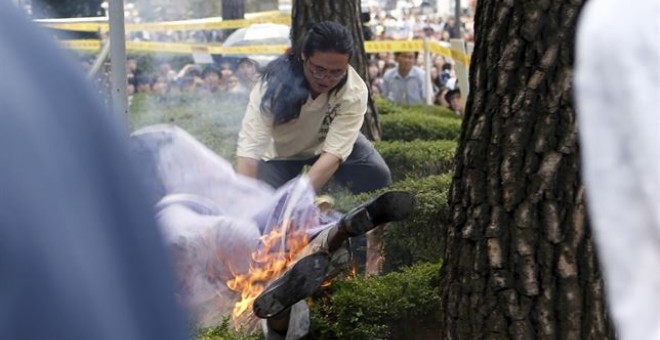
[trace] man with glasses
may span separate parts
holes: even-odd
[[[307,173],[315,190],[320,192],[331,180],[355,193],[371,192],[391,184],[390,170],[381,156],[360,131],[367,108],[368,92],[367,85],[349,63],[355,47],[351,34],[346,27],[334,22],[321,22],[311,27],[301,45],[268,64],[260,82],[253,89],[239,135],[237,151],[237,173],[255,177],[277,188],[302,173],[304,168],[309,167]],[[377,274],[382,266],[381,247],[378,237],[374,233],[367,235],[367,257],[366,270],[368,274]]]
[[[321,192],[330,180],[349,189],[353,193],[370,192],[384,187],[391,183],[390,170],[381,156],[360,131],[367,108],[368,92],[367,85],[349,63],[355,47],[350,31],[340,24],[325,21],[315,24],[308,32],[302,43],[269,64],[266,68],[260,81],[253,89],[239,135],[237,150],[237,173],[257,178],[277,188],[299,175],[308,167],[307,175],[316,192]],[[382,262],[380,241],[373,231],[383,228],[377,228],[367,235],[367,257],[366,270],[368,274],[378,273]]]

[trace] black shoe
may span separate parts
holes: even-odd
[[[328,254],[324,253],[315,253],[302,258],[298,261],[279,278],[269,284],[266,288],[255,300],[253,304],[253,310],[255,315],[260,318],[270,318],[275,316],[296,303],[312,295],[322,284],[328,272],[330,261]]]
[[[390,222],[404,220],[412,214],[414,206],[414,197],[411,193],[400,191],[388,191],[369,201],[353,209],[343,216],[339,223],[344,229],[350,237],[361,235],[378,226]]]

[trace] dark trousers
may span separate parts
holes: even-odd
[[[355,142],[352,153],[349,156],[346,161],[342,163],[332,179],[333,182],[349,189],[351,193],[355,194],[372,191],[385,187],[391,183],[391,176],[389,168],[380,154],[376,151],[371,143],[364,135],[360,134]],[[303,160],[281,160],[259,161],[258,170],[258,178],[276,188],[278,188],[290,180],[301,174],[302,171],[305,166],[311,166],[318,158],[318,156]]]

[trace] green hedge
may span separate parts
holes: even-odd
[[[399,141],[383,141],[374,143],[375,147],[383,157],[391,170],[393,181],[398,181],[407,178],[418,178],[445,173],[453,169],[453,162],[455,150],[457,145],[455,141],[438,140],[430,141],[416,140],[411,142]]]
[[[405,112],[412,113],[426,114],[427,115],[443,118],[447,118],[461,121],[460,120],[461,118],[452,111],[445,107],[434,105],[414,105],[405,108]]]
[[[374,102],[380,115],[397,114],[405,112],[406,108],[403,106],[395,104],[388,100],[381,97],[374,98]]]
[[[383,140],[394,140],[411,141],[416,139],[429,140],[457,140],[460,133],[461,120],[452,118],[438,117],[419,112],[413,113],[381,115],[382,137]]]
[[[412,334],[419,339],[437,339],[438,313],[440,306],[440,297],[439,274],[441,266],[440,262],[434,263],[421,263],[406,268],[399,272],[376,277],[348,277],[334,280],[331,285],[313,296],[311,312],[311,330],[306,339],[374,339],[410,339]],[[220,326],[212,328],[198,329],[193,332],[192,338],[199,340],[252,340],[265,339],[260,332],[249,334],[233,330],[227,317]]]
[[[373,277],[364,279],[350,278],[335,282],[324,292],[315,298],[312,313],[312,327],[309,339],[372,339],[405,339],[418,338],[438,339],[438,312],[440,308],[440,295],[439,278],[440,264],[425,263],[408,268],[399,273],[392,273],[379,277]]]
[[[383,98],[377,98],[374,100],[380,115],[415,113],[424,114],[439,117],[457,119],[461,119],[454,112],[445,107],[434,105],[412,105],[410,106],[400,105]]]
[[[215,327],[209,328],[198,328],[193,330],[191,338],[198,340],[257,340],[264,339],[261,331],[254,332],[250,334],[241,330],[235,330],[230,321],[230,317],[228,316],[223,319],[221,324]]]

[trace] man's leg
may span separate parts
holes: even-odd
[[[349,157],[340,167],[334,178],[341,184],[349,188],[351,192],[356,194],[360,193],[373,191],[385,187],[391,183],[391,176],[389,168],[382,157],[375,149],[371,143],[361,134],[355,143],[353,151]],[[374,275],[380,273],[383,263],[383,247],[382,236],[384,225],[380,228],[375,228],[366,234],[367,242],[367,256],[365,269],[366,275]]]
[[[337,224],[325,229],[310,242],[296,257],[297,262],[280,277],[269,284],[263,292],[254,301],[253,308],[255,315],[261,318],[273,318],[273,321],[283,319],[282,314],[286,313],[288,308],[298,301],[310,296],[316,291],[327,276],[330,266],[330,254],[339,249],[348,238],[361,235],[388,222],[402,220],[409,217],[412,213],[414,205],[414,198],[412,194],[400,191],[389,191],[351,210],[339,220]]]
[[[414,203],[414,198],[410,193],[389,191],[353,209],[341,218],[337,224],[324,230],[311,241],[297,256],[297,262],[280,277],[268,285],[264,291],[254,300],[253,308],[255,315],[261,318],[265,318],[264,325],[267,339],[298,339],[307,333],[308,327],[309,312],[306,308],[304,299],[312,295],[327,277],[331,268],[331,255],[337,255],[341,253],[341,246],[348,238],[361,235],[388,222],[403,220],[412,214]]]
[[[295,177],[301,174],[304,166],[309,164],[309,161],[285,160],[276,160],[266,161],[260,160],[258,164],[258,173],[257,178],[262,181],[270,185],[275,189],[279,188]]]

